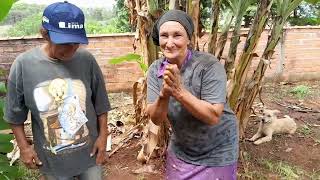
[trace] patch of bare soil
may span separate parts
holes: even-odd
[[[243,175],[241,179],[313,179],[320,179],[320,103],[320,82],[303,82],[295,84],[289,84],[285,85],[281,84],[268,84],[263,91],[262,98],[267,108],[280,110],[278,117],[283,117],[283,115],[288,115],[293,118],[294,118],[298,126],[296,133],[292,136],[288,135],[274,135],[272,141],[257,146],[248,141],[241,142],[241,151],[244,159],[241,164],[239,170],[241,175]],[[256,133],[260,119],[257,117],[252,117],[249,122],[246,134],[246,139],[251,137]],[[292,93],[292,89],[302,84],[310,88],[310,90],[304,98],[298,97]]]
[[[147,165],[143,165],[136,160],[140,147],[137,140],[134,140],[129,143],[127,147],[125,147],[120,150],[115,154],[111,156],[107,163],[106,168],[106,179],[111,180],[136,180],[134,179],[141,180],[145,179],[150,180],[159,180],[164,179],[164,160],[159,158],[154,158],[150,160],[148,165]],[[152,172],[147,173],[143,172],[136,172],[145,169],[149,165],[153,166],[152,167]]]
[[[298,125],[296,133],[292,135],[274,135],[272,141],[257,146],[247,140],[240,143],[241,155],[239,166],[239,179],[320,179],[320,86],[320,82],[302,82],[291,84],[274,84],[268,83],[263,89],[261,98],[268,109],[276,109],[280,111],[278,118],[288,115],[294,119]],[[139,138],[133,138],[126,143],[124,147],[111,156],[105,167],[105,173],[106,179],[125,179],[123,180],[148,179],[152,180],[163,179],[165,170],[164,165],[165,160],[162,158],[154,158],[148,163],[152,165],[152,173],[133,173],[146,166],[139,163],[136,159],[138,153],[140,149]],[[131,96],[127,94],[110,94],[111,105],[116,108],[110,112],[109,118],[115,125],[117,120],[123,122],[125,126],[131,126],[134,121],[134,111]],[[246,138],[252,137],[257,130],[258,124],[260,120],[258,116],[254,116],[250,119],[246,133]],[[303,85],[309,88],[307,93],[303,91],[301,97],[297,94],[293,94],[293,89],[299,85]],[[119,131],[113,133],[114,138],[119,135]]]
[[[137,156],[140,149],[141,149],[140,140],[141,135],[137,134],[128,141],[117,151],[111,155],[107,162],[105,166],[105,179],[112,180],[141,180],[145,179],[156,180],[164,179],[163,175],[164,173],[164,160],[160,158],[151,158],[148,164],[142,164],[137,161]],[[121,139],[122,135],[129,131],[135,124],[134,115],[134,110],[132,96],[126,93],[115,93],[109,95],[109,99],[111,103],[113,109],[109,112],[108,116],[109,122],[108,121],[109,126],[112,131],[112,150],[109,154],[118,146],[117,140]]]

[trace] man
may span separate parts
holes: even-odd
[[[46,179],[71,179],[75,178],[95,180],[102,179],[102,170],[101,166],[105,161],[106,157],[107,121],[107,112],[111,110],[102,73],[94,58],[87,50],[79,48],[79,44],[89,44],[84,27],[84,16],[82,11],[76,6],[65,1],[52,4],[45,9],[43,15],[41,33],[46,42],[43,46],[32,49],[18,56],[11,67],[8,83],[8,90],[6,102],[5,120],[10,124],[20,149],[22,162],[29,168],[39,168]],[[23,125],[29,111],[31,111],[34,148],[27,142]]]

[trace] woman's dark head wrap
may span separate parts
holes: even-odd
[[[194,30],[194,25],[192,19],[186,12],[179,10],[169,10],[158,19],[154,25],[152,35],[153,41],[155,45],[159,46],[159,36],[160,26],[164,23],[170,21],[174,21],[178,22],[183,26],[187,33],[190,41]]]

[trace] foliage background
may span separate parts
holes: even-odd
[[[88,34],[98,34],[119,33],[130,32],[134,29],[129,24],[128,9],[125,7],[124,0],[117,0],[113,8],[114,9],[96,8],[82,8],[86,17],[85,27]],[[41,15],[46,5],[31,4],[15,3],[6,18],[0,24],[0,36],[5,37],[18,37],[38,34],[39,28],[41,24]],[[294,26],[304,26],[311,25],[313,26],[320,25],[320,2],[316,0],[306,0],[297,7],[294,12],[289,18],[289,25]],[[211,4],[211,0],[203,0],[201,3],[201,21],[204,26],[206,31],[210,31]],[[249,7],[244,17],[244,27],[248,27],[252,21],[255,14],[256,5]],[[227,11],[222,11],[222,16],[220,24],[224,24],[224,17],[227,17]]]

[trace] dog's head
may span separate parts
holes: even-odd
[[[261,119],[262,123],[271,123],[275,118],[276,120],[276,113],[278,113],[281,111],[275,110],[263,109],[262,114],[262,115]]]

